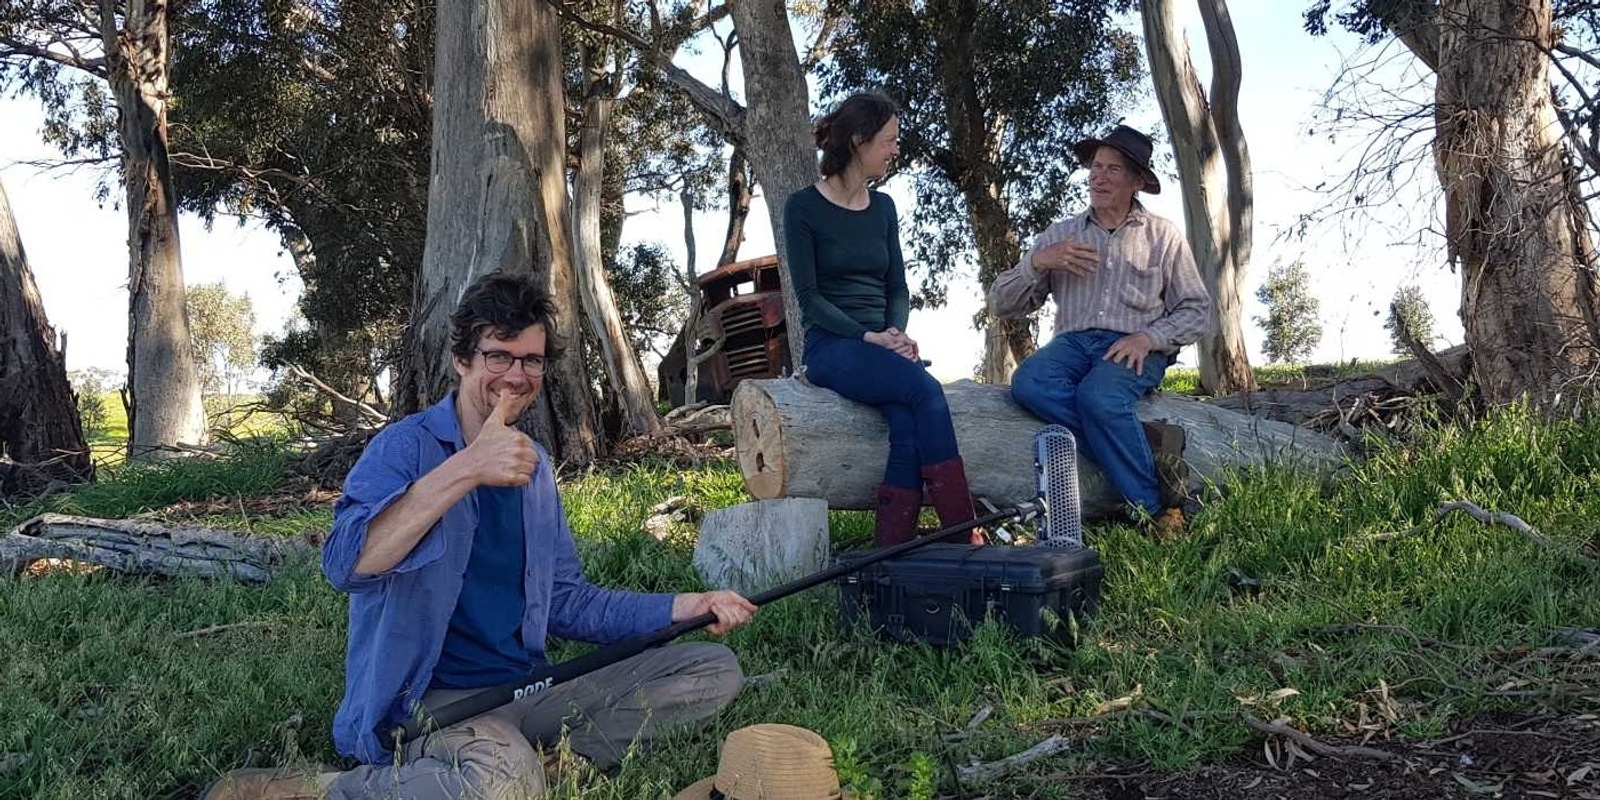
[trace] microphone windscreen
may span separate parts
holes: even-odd
[[[1074,435],[1065,426],[1051,424],[1045,427],[1036,434],[1034,442],[1034,459],[1038,498],[1042,501],[1046,511],[1036,521],[1037,542],[1042,545],[1067,548],[1083,548],[1082,524],[1077,465],[1077,449]]]

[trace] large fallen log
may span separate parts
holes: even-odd
[[[730,409],[739,464],[748,491],[757,498],[806,497],[825,499],[832,508],[870,509],[874,490],[881,479],[888,448],[887,428],[879,412],[798,379],[743,380],[735,392]],[[1220,478],[1226,468],[1258,465],[1273,459],[1323,471],[1337,469],[1345,458],[1341,445],[1330,437],[1300,428],[1216,407],[1190,397],[1159,394],[1139,402],[1140,419],[1166,421],[1183,427],[1187,434],[1186,460],[1190,468],[1191,489]],[[1003,506],[1035,497],[1031,444],[1043,423],[1012,402],[1008,386],[984,385],[965,380],[944,386],[959,444],[973,492]],[[1103,518],[1121,509],[1121,501],[1099,470],[1086,459],[1079,460],[1081,502],[1086,518]]]
[[[119,572],[156,574],[168,576],[195,575],[206,578],[230,577],[244,582],[266,582],[276,570],[290,563],[314,557],[315,549],[305,542],[281,537],[248,536],[238,532],[208,528],[171,528],[151,523],[45,514],[22,523],[0,540],[0,574],[15,574],[27,568],[30,563],[42,559],[63,559],[102,566]]]
[[[1335,427],[1358,398],[1372,398],[1365,404],[1394,398],[1439,393],[1459,395],[1470,366],[1470,354],[1464,345],[1439,351],[1426,363],[1413,359],[1399,362],[1365,373],[1301,388],[1266,389],[1214,398],[1210,402],[1218,406],[1264,418],[1298,425]]]

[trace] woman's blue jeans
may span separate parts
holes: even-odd
[[[1154,515],[1161,511],[1160,494],[1149,443],[1134,409],[1135,402],[1160,384],[1172,354],[1153,351],[1146,356],[1141,375],[1124,365],[1103,359],[1108,348],[1125,334],[1099,329],[1063,333],[1025,360],[1012,375],[1012,395],[1016,402],[1044,421],[1069,427],[1085,453],[1103,471],[1111,484],[1127,501]]]
[[[889,429],[889,454],[883,481],[885,485],[922,491],[921,467],[946,461],[959,455],[950,414],[940,383],[921,365],[883,347],[866,341],[835,336],[814,328],[807,332],[805,354],[806,376],[812,384],[834,391],[845,398],[877,408],[884,416]]]

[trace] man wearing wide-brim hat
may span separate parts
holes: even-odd
[[[1120,124],[1103,137],[1086,139],[1073,147],[1076,157],[1088,171],[1089,208],[1049,226],[1014,267],[999,276],[988,291],[989,311],[1001,318],[1023,317],[1039,309],[1048,297],[1057,305],[1052,340],[1020,365],[1013,376],[1012,393],[1017,403],[1047,422],[1064,425],[1076,435],[1080,450],[1094,461],[1139,517],[1147,514],[1163,534],[1182,528],[1180,475],[1158,481],[1157,464],[1173,472],[1181,465],[1182,430],[1172,426],[1143,426],[1133,410],[1138,399],[1158,386],[1180,347],[1197,341],[1207,328],[1211,303],[1182,230],[1175,223],[1150,213],[1137,199],[1138,193],[1159,194],[1162,185],[1151,167],[1152,142],[1145,134]]]

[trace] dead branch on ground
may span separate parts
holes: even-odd
[[[1490,512],[1469,501],[1447,501],[1440,504],[1431,519],[1403,531],[1374,534],[1368,537],[1370,541],[1391,541],[1420,533],[1452,512],[1462,511],[1484,525],[1506,527],[1518,532],[1530,541],[1544,548],[1589,566],[1600,566],[1600,561],[1585,555],[1566,545],[1543,534],[1518,516],[1503,512]]]

